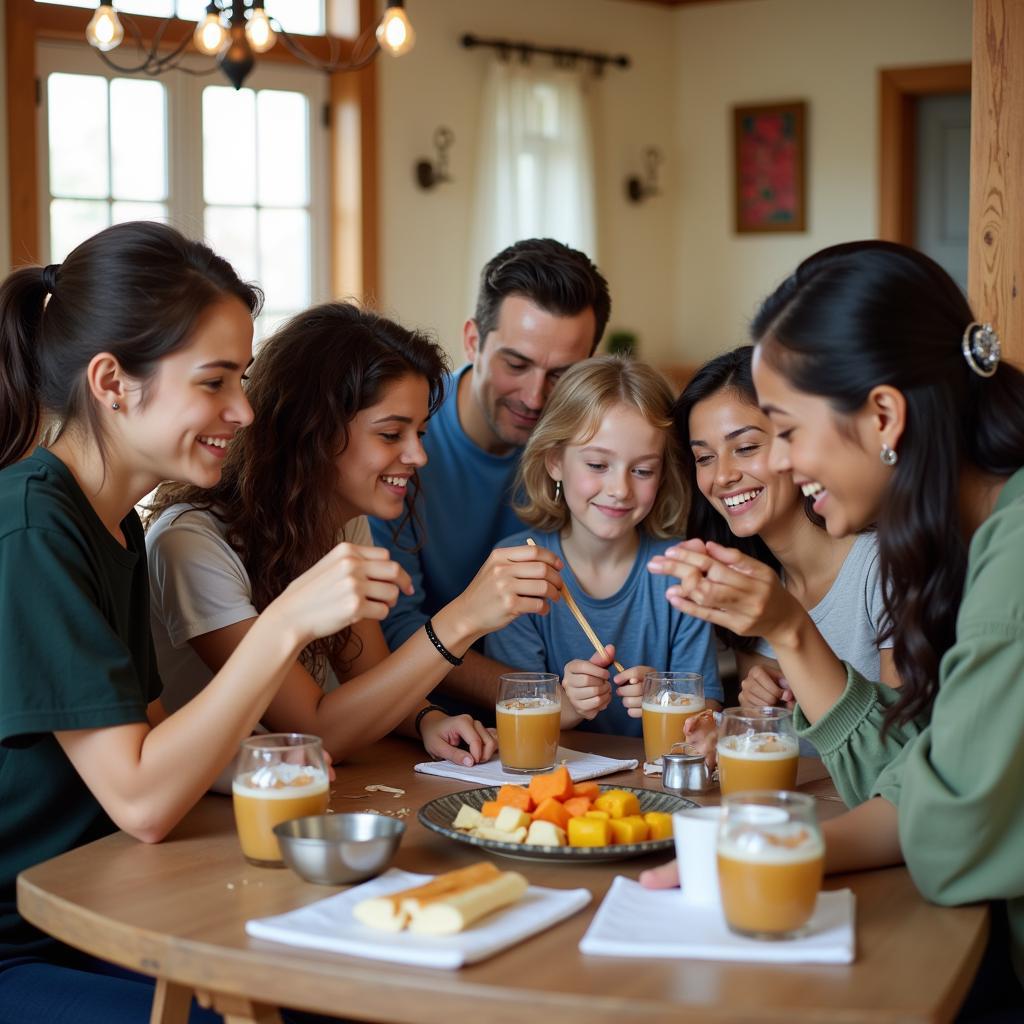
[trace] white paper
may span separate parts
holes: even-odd
[[[728,929],[720,908],[695,905],[686,901],[680,890],[649,890],[621,875],[615,879],[578,948],[588,955],[631,957],[793,963],[852,963],[855,955],[854,896],[850,889],[820,893],[807,937],[772,942],[738,936]]]
[[[352,909],[360,901],[405,889],[430,881],[432,876],[391,869],[375,879],[285,914],[247,921],[246,932],[252,937],[290,945],[412,965],[452,969],[483,960],[571,916],[590,902],[592,894],[586,889],[561,890],[531,886],[519,901],[482,919],[464,931],[451,936],[437,937],[418,935],[406,931],[393,934],[367,926],[353,918]]]
[[[491,761],[468,767],[445,761],[432,761],[415,765],[415,771],[427,774],[488,786],[499,786],[503,784],[525,784],[529,782],[530,775],[510,773],[503,770],[499,759],[496,755]],[[573,782],[580,782],[621,771],[632,770],[638,766],[638,760],[619,760],[559,747],[557,753],[557,764],[565,762]]]

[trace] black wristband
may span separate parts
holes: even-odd
[[[436,711],[441,713],[447,715],[447,711],[443,708],[437,705],[429,704],[418,712],[414,720],[414,727],[416,734],[422,738],[421,723],[426,714]]]
[[[457,667],[463,664],[463,659],[456,656],[447,649],[435,633],[430,618],[424,624],[425,631],[430,641],[441,656],[453,666]]]

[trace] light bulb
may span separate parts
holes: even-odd
[[[193,41],[196,49],[201,53],[212,56],[219,54],[228,41],[228,34],[221,22],[219,12],[209,11],[198,24],[193,36]]]
[[[264,53],[273,47],[276,41],[276,35],[262,6],[255,6],[252,10],[248,19],[245,30],[251,49],[256,53]]]
[[[86,37],[91,46],[99,50],[105,52],[115,49],[122,42],[124,33],[123,28],[112,5],[107,3],[100,3],[86,29]]]
[[[389,0],[383,17],[376,30],[376,37],[381,48],[393,56],[402,56],[411,50],[415,41],[415,34],[400,0]]]

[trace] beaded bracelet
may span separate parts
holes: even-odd
[[[450,652],[436,635],[433,628],[431,620],[429,618],[424,625],[427,636],[440,655],[453,666],[457,667],[463,664],[463,659],[458,657]]]
[[[447,710],[437,705],[429,704],[418,712],[414,720],[414,727],[416,734],[422,738],[421,723],[426,714],[436,711],[441,713],[447,715]]]

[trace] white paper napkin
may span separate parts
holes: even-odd
[[[735,935],[726,926],[720,907],[695,906],[686,901],[679,890],[647,890],[635,881],[619,876],[614,881],[578,948],[585,954],[627,957],[672,958],[793,963],[851,963],[854,959],[855,943],[854,920],[854,894],[848,889],[831,892],[820,892],[807,937],[782,941],[761,941]]]
[[[415,771],[471,783],[493,786],[504,784],[524,784],[530,777],[504,771],[499,759],[496,755],[488,762],[468,767],[445,761],[426,762],[415,765]],[[557,764],[565,761],[571,777],[576,782],[587,780],[625,770],[634,770],[638,764],[638,760],[618,760],[595,754],[579,752],[559,747],[557,753]]]
[[[391,869],[371,881],[282,915],[247,921],[246,931],[250,936],[290,945],[412,965],[452,969],[483,960],[571,916],[590,902],[592,894],[586,889],[562,890],[531,886],[517,903],[487,916],[463,932],[443,937],[422,936],[407,932],[391,933],[365,926],[352,916],[352,907],[363,899],[384,895],[431,881],[432,876]]]

